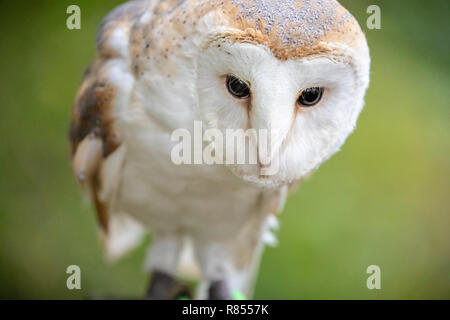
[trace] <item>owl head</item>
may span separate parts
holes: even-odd
[[[194,110],[195,119],[202,121],[204,129],[215,129],[227,137],[226,130],[253,130],[257,138],[249,146],[248,139],[236,141],[233,156],[257,152],[256,163],[237,163],[223,152],[224,164],[235,176],[260,186],[276,186],[301,179],[338,151],[355,126],[359,114],[363,107],[365,93],[368,86],[370,58],[365,36],[353,16],[335,0],[172,0],[159,2],[141,1],[149,6],[139,20],[144,27],[132,27],[131,50],[132,65],[142,84],[141,95],[148,113],[161,122],[170,119],[165,125],[177,128],[192,120],[185,109]],[[172,116],[184,112],[185,116]]]
[[[301,1],[297,0],[274,1],[252,0],[244,1],[232,0],[224,3],[223,8],[214,11],[201,20],[201,25],[208,33],[197,60],[197,72],[196,85],[199,115],[208,127],[221,130],[232,129],[254,129],[256,133],[266,129],[269,133],[265,138],[254,140],[257,154],[257,163],[236,164],[229,160],[228,168],[238,177],[261,186],[275,186],[302,178],[316,168],[338,150],[354,128],[359,114],[363,107],[365,93],[368,86],[370,58],[366,39],[357,22],[336,0]],[[237,152],[247,153],[249,146],[247,141],[244,145],[237,145]],[[273,165],[269,173],[263,171]]]

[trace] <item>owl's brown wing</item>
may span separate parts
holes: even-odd
[[[112,115],[112,106],[117,90],[114,86],[109,83],[105,77],[102,77],[102,71],[103,61],[98,59],[93,64],[86,72],[84,78],[83,83],[76,96],[73,108],[69,134],[69,138],[71,146],[72,162],[75,175],[84,188],[86,192],[90,193],[91,198],[95,206],[100,227],[106,232],[108,229],[108,214],[106,205],[100,201],[98,194],[101,184],[99,174],[99,170],[103,161],[119,146],[119,141],[114,132],[114,119]]]
[[[113,113],[113,105],[121,89],[111,83],[108,78],[109,64],[112,60],[118,61],[127,59],[128,40],[131,28],[140,15],[147,9],[149,2],[145,1],[133,1],[118,7],[109,14],[102,22],[97,37],[97,56],[93,63],[85,72],[82,83],[74,102],[69,134],[73,167],[76,176],[94,203],[100,227],[106,234],[108,230],[108,209],[106,203],[102,202],[99,196],[99,192],[102,186],[102,181],[100,170],[105,160],[120,146],[120,140],[115,131],[115,121]]]

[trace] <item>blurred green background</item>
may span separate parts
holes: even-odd
[[[298,299],[383,299],[450,298],[450,213],[449,180],[450,176],[449,95],[449,22],[450,2],[446,0],[420,1],[346,1],[342,2],[358,19],[367,35],[372,57],[371,83],[357,129],[340,152],[326,163],[291,196],[281,216],[280,245],[266,250],[257,282],[255,298]],[[147,242],[116,264],[108,265],[104,260],[98,243],[93,208],[83,203],[69,165],[67,132],[72,102],[83,72],[94,55],[94,37],[101,18],[121,1],[34,0],[30,1],[0,1],[1,42],[0,49],[0,298],[38,298],[79,299],[94,294],[112,294],[139,298],[144,293],[149,276],[142,267]],[[82,290],[66,290],[66,267],[72,264],[80,265],[82,272]],[[82,29],[70,31],[66,27],[66,7],[71,4],[79,4],[82,14]],[[367,6],[373,2],[381,6],[382,30],[366,29]],[[368,290],[366,268],[373,264],[381,266],[381,290]]]

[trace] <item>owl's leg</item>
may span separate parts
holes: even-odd
[[[154,300],[166,300],[175,299],[182,296],[190,296],[190,292],[188,287],[180,281],[177,280],[175,275],[182,244],[182,239],[177,235],[169,233],[154,233],[152,239],[152,244],[149,250],[147,260],[147,267],[153,272],[146,298]]]
[[[263,246],[262,241],[254,242],[251,241],[246,243],[228,241],[221,243],[197,243],[196,246],[197,259],[201,269],[204,281],[202,283],[197,298],[207,298],[213,300],[224,300],[234,299],[251,298],[255,273],[258,265]]]

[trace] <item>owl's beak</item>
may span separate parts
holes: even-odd
[[[250,117],[251,127],[257,132],[257,147],[258,163],[262,171],[263,170],[268,170],[273,171],[274,165],[277,169],[279,155],[283,142],[288,134],[290,128],[293,115],[292,108],[287,108],[283,107],[278,103],[269,103],[267,100],[262,103],[254,103],[250,112]]]

